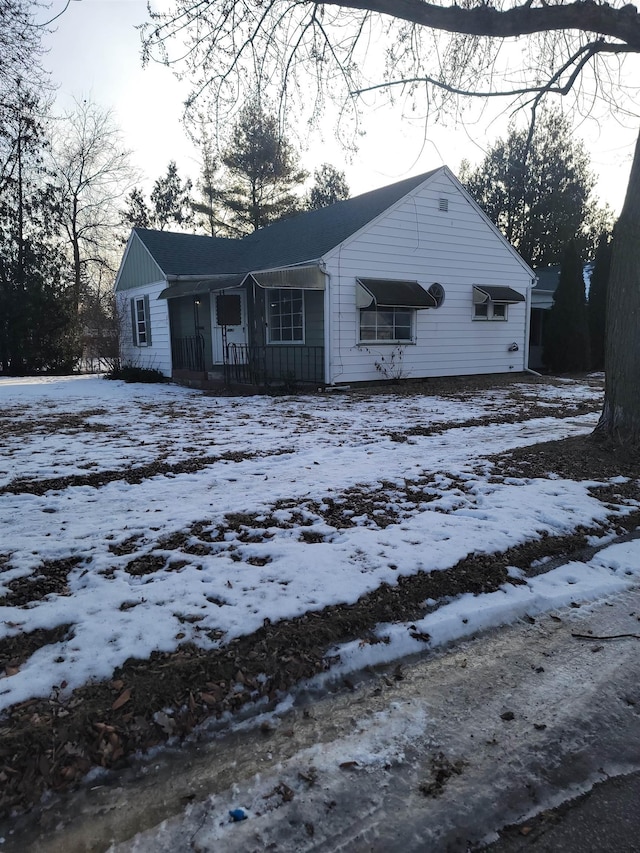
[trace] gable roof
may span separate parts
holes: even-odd
[[[247,273],[255,270],[289,266],[316,260],[351,236],[437,172],[437,169],[334,204],[328,207],[303,213],[267,226],[241,239],[232,239],[137,228],[132,229],[145,246],[165,276],[208,276],[235,273]]]
[[[261,267],[286,266],[318,259],[336,247],[440,170],[436,169],[331,205],[321,209],[307,212],[272,224],[245,237],[242,242],[247,251],[248,270]]]

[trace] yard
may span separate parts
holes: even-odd
[[[431,649],[489,627],[605,596],[638,582],[640,541],[630,536],[640,524],[640,463],[587,442],[602,402],[602,376],[579,379],[494,378],[432,381],[401,390],[385,388],[296,396],[215,397],[170,385],[131,385],[94,378],[0,379],[0,709],[3,715],[0,768],[0,804],[4,813],[34,805],[46,789],[61,790],[80,782],[93,767],[122,768],[135,752],[185,736],[210,717],[228,721],[278,700],[303,679],[347,678],[350,671]]]

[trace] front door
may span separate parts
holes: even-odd
[[[246,296],[244,290],[228,290],[223,292],[213,293],[212,298],[213,354],[214,363],[242,363],[246,362],[247,326]]]

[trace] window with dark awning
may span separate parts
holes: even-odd
[[[512,288],[504,286],[473,285],[473,303],[477,305],[490,302],[504,304],[514,304],[525,301],[525,296]]]
[[[383,280],[379,279],[356,279],[356,292],[357,308],[367,308],[374,306],[382,308],[387,307],[395,307],[421,309],[438,307],[437,300],[417,282],[413,281]]]

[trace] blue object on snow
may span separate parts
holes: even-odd
[[[234,822],[238,822],[247,819],[248,816],[245,811],[241,808],[236,808],[238,809],[233,809],[229,811],[231,817]]]

